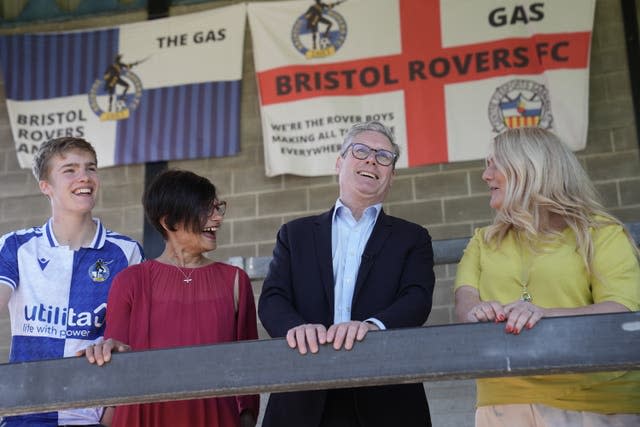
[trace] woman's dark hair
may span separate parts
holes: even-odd
[[[204,225],[216,199],[216,188],[208,179],[189,171],[179,170],[167,170],[156,176],[144,193],[142,201],[145,213],[148,220],[162,235],[166,241],[167,231],[163,225],[162,220],[169,230],[176,231],[176,226],[182,224],[186,230],[199,233]]]

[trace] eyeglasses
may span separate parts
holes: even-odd
[[[209,213],[209,216],[214,215],[212,214],[216,213],[220,216],[224,216],[226,212],[227,206],[227,202],[225,201],[218,201],[214,202],[211,209]]]
[[[343,152],[343,156],[350,147],[351,151],[354,158],[361,160],[365,160],[370,156],[372,152],[375,153],[375,159],[377,163],[383,166],[389,166],[394,163],[397,156],[397,154],[385,149],[376,149],[372,148],[365,144],[361,143],[350,143]]]

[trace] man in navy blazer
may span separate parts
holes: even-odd
[[[317,352],[320,345],[329,344],[337,351],[350,349],[370,331],[381,329],[422,326],[430,313],[435,279],[433,271],[433,254],[430,235],[424,227],[385,214],[381,207],[393,180],[399,149],[389,129],[376,121],[354,125],[346,135],[336,167],[339,179],[340,194],[336,204],[329,212],[288,222],[280,229],[269,270],[260,296],[258,312],[262,323],[272,337],[285,337],[289,346],[303,354]],[[271,394],[263,421],[263,427],[358,427],[383,426],[422,427],[431,425],[428,405],[422,383],[397,385]]]

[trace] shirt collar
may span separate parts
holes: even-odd
[[[377,203],[366,208],[363,213],[363,218],[368,216],[368,214],[372,216],[374,221],[376,220],[382,208],[382,203]],[[336,201],[335,206],[332,217],[332,223],[335,223],[336,217],[339,213],[339,211],[345,210],[353,215],[349,207],[343,204],[339,198]]]
[[[106,231],[98,218],[93,218],[93,220],[96,224],[96,232],[93,239],[91,244],[87,247],[95,249],[99,249],[103,246],[106,239]],[[50,218],[44,226],[45,234],[48,240],[51,247],[57,247],[61,246],[58,241],[57,241],[53,232],[52,225],[53,218]]]

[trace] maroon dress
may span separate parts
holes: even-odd
[[[244,340],[257,339],[256,311],[253,293],[249,279],[245,272],[235,267],[219,262],[197,268],[182,268],[182,273],[177,267],[151,260],[125,269],[115,277],[108,298],[105,338],[113,338],[128,344],[135,350],[170,348]],[[257,420],[259,405],[259,395],[244,396],[200,399],[120,406],[116,407],[113,423],[113,427],[158,427],[163,426],[216,427],[239,427],[239,414],[246,409],[251,410]],[[234,299],[234,280],[237,271],[239,275],[239,288],[236,314]],[[170,376],[170,366],[166,369]]]

